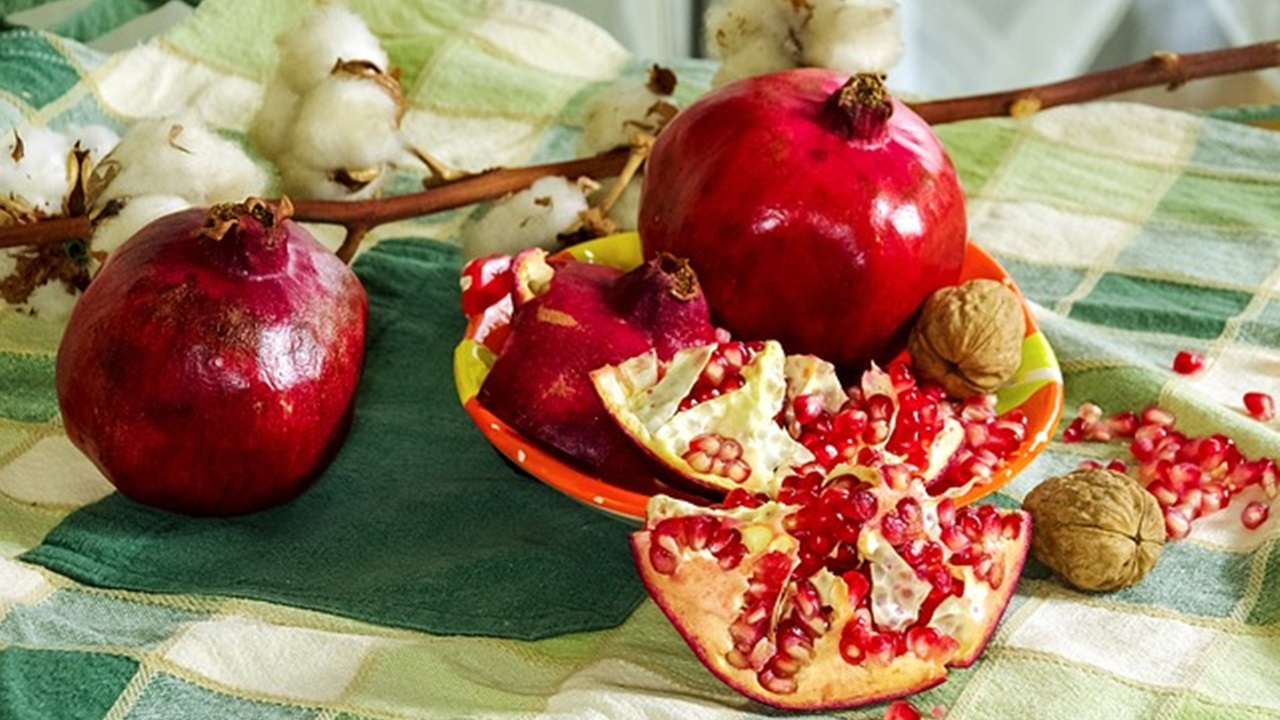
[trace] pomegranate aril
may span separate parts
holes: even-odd
[[[1141,426],[1154,425],[1167,428],[1173,426],[1176,419],[1173,413],[1157,406],[1148,406],[1141,411],[1139,432],[1141,432]]]
[[[1113,415],[1107,418],[1106,422],[1113,435],[1117,437],[1128,438],[1133,437],[1139,426],[1139,420],[1137,414],[1132,411],[1124,411]]]
[[[921,720],[921,714],[910,701],[904,700],[896,700],[889,704],[886,709],[884,715],[884,720]]]
[[[1164,517],[1167,539],[1174,540],[1183,539],[1189,535],[1191,527],[1191,518],[1186,515],[1182,510],[1174,507],[1169,507],[1164,510]]]
[[[804,424],[810,423],[815,420],[823,413],[824,409],[823,399],[820,395],[814,394],[799,395],[793,400],[792,407],[794,417],[797,422]]]
[[[1252,501],[1246,505],[1241,514],[1241,523],[1248,529],[1255,530],[1263,524],[1268,519],[1270,508],[1267,504],[1257,501]]]
[[[1243,403],[1250,416],[1262,422],[1268,422],[1275,418],[1275,402],[1273,396],[1264,392],[1248,392],[1243,395]]]
[[[1203,355],[1195,351],[1184,350],[1178,352],[1175,356],[1172,364],[1172,368],[1175,372],[1185,375],[1193,374],[1201,370],[1205,367],[1205,359]]]

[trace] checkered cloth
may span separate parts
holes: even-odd
[[[518,639],[494,617],[491,631],[433,632],[379,604],[378,583],[396,584],[372,554],[361,607],[313,602],[324,590],[272,586],[270,574],[238,592],[151,591],[160,581],[129,563],[130,537],[112,537],[110,488],[61,434],[52,384],[58,324],[8,311],[0,315],[0,718],[376,718],[476,716],[741,717],[771,714],[725,688],[705,671],[651,601],[584,629]],[[1280,135],[1234,122],[1134,105],[1099,104],[1057,109],[1023,120],[985,120],[940,127],[969,193],[972,236],[1006,265],[1029,297],[1064,369],[1069,406],[1089,399],[1115,411],[1157,402],[1175,411],[1188,432],[1228,432],[1250,456],[1280,456],[1276,430],[1243,417],[1239,400],[1246,389],[1280,392]],[[1196,524],[1190,539],[1170,544],[1155,570],[1136,588],[1094,596],[1070,591],[1032,564],[994,639],[979,663],[914,699],[921,709],[945,706],[948,718],[1278,718],[1280,709],[1280,519],[1249,533],[1238,522],[1241,497],[1226,511]],[[516,0],[354,2],[402,69],[411,109],[405,121],[421,144],[456,165],[476,168],[571,156],[584,102],[610,77],[644,70],[598,29],[564,12]],[[157,41],[106,58],[64,39],[22,31],[0,35],[0,131],[35,123],[63,126],[96,122],[123,128],[129,120],[191,107],[232,134],[246,127],[273,59],[272,35],[300,17],[310,3],[208,0],[191,19]],[[387,240],[357,264],[376,299],[382,274],[456,271],[457,255],[426,238],[453,239],[464,212],[381,228],[374,240]],[[1044,478],[1072,469],[1083,457],[1123,457],[1122,446],[1056,443],[996,497],[1011,505]],[[551,515],[582,510],[512,473],[504,480],[532,510]],[[1191,378],[1169,373],[1171,358],[1181,348],[1204,351],[1210,367]],[[706,64],[680,65],[686,99],[706,85]],[[81,562],[59,561],[49,542],[85,541]],[[468,549],[434,545],[407,548],[421,555],[448,556]],[[197,527],[166,519],[175,539]],[[446,355],[453,339],[437,333],[438,355]],[[396,377],[376,373],[370,380],[394,386]],[[879,717],[878,706],[846,716]],[[228,567],[220,572],[250,575],[253,568]],[[622,539],[625,525],[600,530]],[[507,591],[494,574],[490,594]]]

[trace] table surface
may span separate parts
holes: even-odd
[[[581,507],[503,463],[458,409],[449,371],[462,320],[456,314],[457,235],[470,210],[394,224],[376,231],[355,266],[372,297],[372,340],[352,437],[329,473],[301,499],[275,512],[224,520],[198,520],[147,510],[120,498],[63,436],[53,388],[53,362],[64,318],[0,313],[0,717],[101,718],[717,717],[774,715],[724,687],[706,672],[635,581],[624,546],[630,526]],[[937,127],[967,191],[971,236],[1005,265],[1027,296],[1061,363],[1070,414],[1085,400],[1116,412],[1158,402],[1188,434],[1226,433],[1251,458],[1280,457],[1276,425],[1246,418],[1239,399],[1246,390],[1280,391],[1280,134],[1280,108],[1226,108],[1204,115],[1128,103],[1097,103],[1043,112],[1029,118],[980,120]],[[1248,532],[1238,522],[1241,496],[1225,512],[1197,521],[1188,539],[1170,543],[1155,570],[1137,587],[1105,595],[1073,592],[1033,562],[983,659],[914,700],[958,720],[1013,717],[1280,718],[1280,519]],[[573,156],[586,102],[615,77],[639,78],[647,68],[601,31],[561,11],[523,2],[352,2],[403,71],[409,133],[434,153],[463,168],[515,165]],[[107,56],[63,37],[13,30],[0,37],[0,138],[33,123],[62,128],[98,122],[122,131],[134,120],[188,110],[241,141],[275,59],[268,38],[297,21],[311,3],[206,0],[192,16],[153,41]],[[1128,458],[1123,443],[1063,443],[1059,434],[1045,453],[993,499],[1012,506],[1041,481],[1090,459]],[[675,64],[685,105],[705,90],[714,67],[692,59]],[[1209,366],[1191,377],[1169,372],[1172,356],[1183,348],[1204,352]],[[884,708],[872,705],[840,716],[879,717]]]

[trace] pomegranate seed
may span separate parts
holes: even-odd
[[[1095,423],[1102,419],[1103,411],[1101,407],[1094,403],[1090,402],[1084,402],[1079,407],[1077,413],[1077,417],[1082,419],[1089,424]]]
[[[1139,426],[1138,415],[1132,411],[1125,411],[1113,415],[1108,418],[1106,422],[1113,435],[1117,437],[1129,438],[1133,437]]]
[[[823,399],[820,395],[814,394],[806,394],[796,397],[793,401],[793,412],[796,421],[802,424],[807,424],[817,419],[824,409]]]
[[[1062,436],[1063,443],[1075,443],[1083,440],[1086,426],[1085,422],[1080,418],[1075,418],[1064,430]]]
[[[1272,395],[1262,392],[1246,392],[1243,397],[1243,403],[1249,415],[1262,422],[1268,422],[1275,418],[1275,402]]]
[[[1157,479],[1146,486],[1147,491],[1154,496],[1158,504],[1162,507],[1170,507],[1177,504],[1179,500],[1179,495],[1167,481],[1163,480]]]
[[[1096,442],[1109,442],[1113,437],[1112,432],[1108,424],[1099,422],[1087,426],[1082,437],[1085,441]]]
[[[1205,359],[1203,355],[1197,352],[1185,350],[1177,353],[1174,359],[1172,367],[1174,371],[1180,374],[1187,375],[1193,374],[1202,370],[1205,366]]]
[[[1258,501],[1254,501],[1246,505],[1241,515],[1241,521],[1244,526],[1250,530],[1255,530],[1263,524],[1268,519],[1270,507],[1266,504]]]
[[[1172,412],[1156,406],[1147,406],[1142,412],[1140,416],[1140,426],[1155,425],[1167,428],[1173,425],[1176,419]],[[1141,426],[1138,431],[1141,432]]]
[[[1185,538],[1189,535],[1191,528],[1191,519],[1181,510],[1175,507],[1169,507],[1164,510],[1164,517],[1167,537],[1171,540],[1177,540]]]
[[[1127,473],[1128,469],[1125,462],[1118,460],[1111,460],[1106,467],[1111,471],[1123,474]]]

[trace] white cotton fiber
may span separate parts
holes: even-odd
[[[290,139],[289,153],[315,167],[361,169],[390,162],[398,156],[401,146],[397,131],[399,109],[396,100],[377,82],[364,78],[336,75],[324,79],[301,99]]]
[[[78,143],[81,149],[88,152],[89,159],[95,163],[100,160],[106,155],[118,144],[120,137],[114,130],[102,125],[87,125],[68,128],[65,134],[73,143]]]
[[[162,216],[191,207],[192,203],[179,196],[164,194],[137,195],[128,199],[117,214],[101,219],[95,227],[91,243],[92,250],[111,253],[148,223]]]
[[[899,21],[894,0],[813,0],[813,15],[804,45],[804,61],[806,65],[828,68],[851,74],[862,72],[885,72],[899,61],[903,50]]]
[[[340,4],[325,3],[312,12],[296,27],[283,33],[277,38],[278,56],[277,74],[295,93],[304,94],[328,76],[338,61],[364,60],[372,63],[384,72],[388,70],[388,59],[378,40],[358,15]]]
[[[236,143],[222,137],[190,119],[178,118],[163,118],[140,121],[131,126],[114,150],[99,165],[97,174],[117,173],[94,203],[99,210],[110,200],[147,195],[177,195],[198,206],[241,201],[249,196],[266,194],[267,176]]]
[[[34,289],[25,303],[17,307],[20,310],[47,321],[58,322],[66,320],[69,316],[80,294],[79,292],[59,281],[50,281]]]
[[[707,45],[722,63],[712,82],[715,87],[743,78],[802,66],[823,67],[847,73],[886,71],[899,60],[902,52],[901,32],[895,0],[808,0],[804,2],[789,0],[728,0],[710,9],[707,18]]]
[[[582,155],[592,155],[630,144],[633,133],[642,131],[654,134],[665,121],[656,107],[660,103],[671,103],[670,98],[654,93],[643,78],[629,77],[617,80],[594,97],[585,109],[583,131],[578,144],[578,152]]]
[[[251,123],[248,133],[249,140],[263,156],[270,158],[277,157],[285,151],[289,142],[300,96],[287,87],[283,80],[276,76],[266,84],[262,103]]]
[[[562,177],[545,177],[536,181],[528,188],[493,203],[483,215],[465,224],[461,234],[463,252],[467,259],[493,253],[514,253],[529,247],[557,248],[558,244],[557,236],[576,228],[579,223],[579,214],[589,208],[581,185]]]
[[[72,142],[65,136],[42,126],[26,126],[7,133],[0,141],[0,197],[19,197],[36,209],[48,215],[61,214],[65,197],[69,188],[69,156]]]

